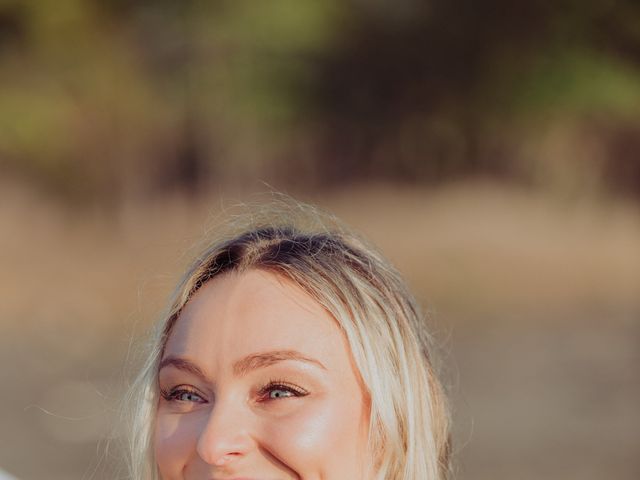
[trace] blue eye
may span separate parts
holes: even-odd
[[[294,396],[294,393],[289,390],[281,388],[274,388],[269,391],[269,398],[271,399],[275,399]]]
[[[203,400],[201,397],[193,392],[187,391],[182,391],[180,392],[176,392],[175,397],[174,397],[176,400],[188,402],[202,402]]]
[[[161,391],[161,394],[164,399],[170,402],[200,403],[206,403],[206,400],[199,394],[196,391],[182,387],[178,387],[168,391]]]
[[[287,398],[302,397],[308,395],[309,392],[298,386],[281,381],[271,381],[260,390],[260,398],[263,400],[275,400]]]

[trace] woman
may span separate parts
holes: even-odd
[[[157,329],[148,360],[132,389],[137,410],[131,425],[131,477],[136,480],[240,480],[311,479],[442,480],[449,471],[449,435],[445,399],[429,359],[428,340],[417,306],[397,272],[383,258],[359,238],[308,207],[297,206],[266,218],[250,217],[250,222],[206,248],[185,274],[176,291],[169,310]]]

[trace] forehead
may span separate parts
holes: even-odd
[[[334,318],[317,302],[291,281],[275,274],[260,270],[250,270],[242,273],[231,272],[215,277],[198,290],[182,311],[167,342],[164,354],[187,356],[216,368],[227,368],[233,361],[246,355],[275,350],[295,350],[318,359],[329,369],[341,369],[350,366],[350,357],[346,340]]]

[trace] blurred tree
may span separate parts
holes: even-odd
[[[434,1],[428,2],[403,2],[403,15],[393,15],[397,2],[351,2],[352,25],[340,46],[333,49],[316,81],[315,109],[323,119],[325,156],[342,160],[324,171],[329,182],[381,175],[405,179],[432,180],[471,174],[521,174],[518,151],[496,138],[523,135],[536,139],[540,123],[589,121],[593,115],[627,119],[627,124],[636,124],[640,113],[640,78],[638,73],[640,38],[640,12],[638,3],[597,1],[519,2],[488,0],[481,5],[465,0]],[[610,32],[618,22],[625,27],[614,36]],[[609,151],[601,161],[614,162]],[[513,123],[522,124],[521,131],[514,131]],[[609,143],[603,131],[602,141]]]
[[[632,0],[561,0],[557,2],[487,0],[480,5],[469,0],[273,0],[269,2],[218,0],[0,0],[0,172],[27,177],[71,198],[109,202],[157,195],[173,188],[195,193],[213,182],[241,182],[247,177],[319,186],[376,178],[427,183],[472,175],[493,175],[567,188],[569,184],[640,193],[640,144],[640,4]],[[573,175],[577,165],[591,173]]]

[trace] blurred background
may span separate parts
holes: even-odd
[[[117,404],[135,368],[138,346],[199,241],[235,203],[265,200],[256,193],[278,191],[329,209],[369,237],[400,268],[428,312],[453,406],[456,478],[463,480],[640,479],[640,9],[636,0],[474,1],[464,0],[0,0],[0,466],[21,480],[123,479]]]

